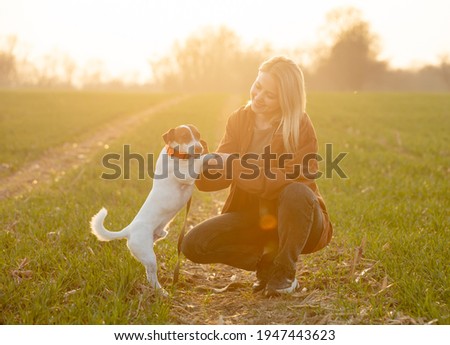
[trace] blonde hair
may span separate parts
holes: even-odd
[[[288,152],[295,152],[298,148],[300,136],[300,124],[306,111],[306,96],[303,73],[300,68],[295,62],[288,58],[283,56],[275,56],[263,62],[259,67],[259,71],[269,73],[276,81],[278,89],[278,97],[281,110],[281,119],[280,126],[282,130],[283,141],[285,148]]]

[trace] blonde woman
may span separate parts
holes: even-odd
[[[253,292],[263,291],[267,296],[293,292],[299,285],[295,275],[299,255],[319,251],[331,241],[332,228],[325,205],[316,183],[318,145],[314,128],[306,111],[306,96],[302,71],[291,59],[279,56],[267,60],[260,66],[258,75],[250,90],[250,101],[232,113],[227,122],[225,133],[214,155],[195,185],[202,191],[213,191],[230,187],[230,192],[221,214],[197,225],[186,236],[182,244],[182,251],[187,258],[196,263],[221,263],[246,270],[255,271],[257,280],[253,286]]]

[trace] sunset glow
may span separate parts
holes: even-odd
[[[311,3],[304,1],[279,0],[276,4],[272,1],[213,1],[201,0],[181,1],[171,0],[97,1],[18,0],[14,1],[0,0],[0,40],[12,34],[18,37],[18,51],[37,62],[47,54],[68,54],[80,67],[101,61],[104,69],[113,76],[145,80],[151,73],[148,61],[168,54],[175,41],[183,41],[187,36],[208,26],[225,26],[236,32],[246,45],[267,43],[281,51],[294,48],[312,50],[322,38],[320,29],[325,23],[326,13],[337,7],[352,6],[361,10],[365,19],[369,21],[373,32],[380,37],[381,55],[394,67],[410,67],[415,65],[436,63],[439,56],[450,51],[450,27],[447,23],[447,15],[450,11],[450,3],[442,0],[418,1],[384,1],[328,0]]]

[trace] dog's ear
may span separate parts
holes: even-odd
[[[201,139],[200,138],[200,142],[203,148],[202,154],[206,154],[210,152],[209,151],[208,147],[207,142]]]
[[[163,139],[166,144],[168,144],[173,141],[174,141],[175,129],[172,128],[162,136]]]

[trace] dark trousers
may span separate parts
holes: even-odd
[[[199,224],[186,234],[182,244],[182,252],[190,260],[197,263],[221,263],[246,270],[256,271],[261,260],[269,260],[290,270],[295,270],[295,265],[300,254],[311,252],[320,239],[323,226],[323,215],[318,201],[314,193],[306,185],[299,183],[292,183],[286,187],[279,196],[273,229],[269,229],[261,223],[261,215],[259,211],[248,211],[225,213],[207,220]]]

